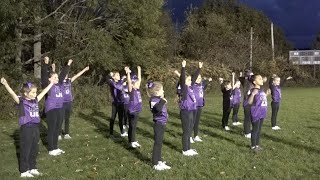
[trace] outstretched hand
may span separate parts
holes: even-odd
[[[89,66],[87,66],[86,68],[85,66],[85,71],[88,71],[89,70]]]
[[[184,68],[186,65],[186,61],[184,59],[182,62],[182,67]]]
[[[203,66],[203,62],[199,62],[199,68],[202,68]]]
[[[71,59],[69,59],[68,62],[68,66],[70,66],[72,64],[73,60]]]
[[[2,77],[1,80],[1,84],[6,85],[7,85],[7,83],[6,79]]]
[[[44,58],[44,62],[45,64],[49,64],[49,57],[47,56],[45,57]]]

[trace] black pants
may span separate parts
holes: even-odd
[[[64,103],[63,106],[62,110],[63,118],[61,130],[62,130],[60,134],[69,134],[70,118],[72,111],[72,102],[67,102],[69,103]]]
[[[63,117],[62,110],[62,108],[56,108],[58,109],[53,109],[49,111],[46,113],[48,129],[47,136],[48,146],[48,150],[50,151],[56,149],[58,149],[58,138],[62,121]]]
[[[194,132],[194,136],[195,138],[198,134],[199,128],[200,119],[202,110],[202,107],[197,107],[197,110],[195,111],[194,124],[194,129],[193,127]],[[192,133],[192,130],[191,131]]]
[[[39,135],[40,137],[39,130],[39,125],[33,124],[35,125],[22,125],[20,128],[20,168],[19,168],[21,173],[25,172],[29,170],[36,169],[36,159],[38,154],[39,148],[38,141],[39,143]]]
[[[258,120],[254,122],[252,122],[252,126],[251,139],[251,147],[253,147],[259,145],[260,138],[261,128],[263,123],[263,119],[259,119],[261,120]]]
[[[277,124],[277,116],[279,109],[280,103],[278,102],[273,102],[272,100],[271,104],[272,110],[271,123],[272,127],[276,126]]]
[[[123,118],[123,123],[124,125],[128,125],[128,105],[124,105],[124,111],[123,115],[124,113]]]
[[[234,104],[233,107],[233,111],[232,118],[233,122],[238,122],[238,113],[240,105],[241,104]]]
[[[123,123],[124,109],[124,105],[122,104],[118,104],[112,103],[112,111],[110,123],[110,135],[113,135],[113,129],[116,116],[118,113],[119,125],[119,126],[121,134],[124,132],[123,129]]]
[[[233,109],[229,106],[224,106],[223,108],[222,123],[222,127],[225,128],[225,126],[228,126],[228,122],[229,116],[231,112],[231,109]]]
[[[158,163],[158,161],[162,161],[161,157],[161,153],[163,141],[165,126],[165,124],[163,124],[155,122],[154,125],[154,144],[153,148],[152,161],[153,165],[157,165]]]
[[[128,113],[129,127],[128,133],[128,137],[129,143],[137,141],[136,140],[135,136],[136,134],[136,130],[138,118],[139,113]]]
[[[251,120],[251,106],[247,105],[248,106],[244,106],[244,123],[243,121],[244,128],[244,132],[245,134],[249,134],[251,132],[250,128]]]
[[[195,114],[194,111],[182,110],[181,109],[180,113],[182,128],[183,131],[182,138],[183,151],[186,151],[190,149],[190,145],[191,129],[192,125],[191,125],[193,121],[194,115]]]

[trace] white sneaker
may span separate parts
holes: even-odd
[[[278,130],[282,129],[278,126],[274,126],[273,128],[272,126],[272,130]]]
[[[241,122],[237,122],[237,125],[242,125],[242,123]]]
[[[21,173],[21,176],[19,177],[35,177],[28,171]]]
[[[198,155],[197,151],[195,149],[191,149],[189,150],[192,155]]]
[[[33,169],[29,171],[30,173],[31,174],[37,176],[39,176],[43,174],[41,173],[36,169]]]
[[[64,139],[71,139],[71,136],[69,134],[65,134],[64,137]]]
[[[247,134],[245,134],[245,138],[251,139],[251,133]]]
[[[162,166],[158,163],[158,164],[153,166],[154,169],[159,171],[164,170],[164,167]]]
[[[61,154],[61,153],[55,150],[51,150],[53,151],[49,151],[49,155],[53,156],[57,156]]]
[[[62,136],[60,134],[58,137],[58,140],[62,140]]]
[[[190,143],[194,143],[194,141],[192,137],[190,137]]]
[[[121,134],[121,137],[127,137],[128,136],[127,132],[125,132]]]
[[[141,145],[136,141],[137,142],[132,142],[134,143],[136,147],[141,147]]]
[[[226,125],[224,129],[227,131],[229,131],[231,129],[227,126]]]
[[[126,129],[126,127],[127,126],[123,125],[123,129]]]
[[[130,145],[130,147],[135,148],[139,147],[137,146],[135,146],[137,145],[133,142],[131,142]]]
[[[197,135],[194,139],[194,141],[201,142],[202,142],[202,139],[198,136]]]
[[[232,125],[235,126],[241,125],[243,123],[237,122],[233,122]]]
[[[62,150],[58,148],[58,149],[53,150],[59,153],[62,154],[63,154],[66,152]]]
[[[188,151],[182,151],[182,154],[185,156],[193,156],[190,151],[191,150],[186,150]]]
[[[165,169],[171,169],[171,167],[167,165],[166,166],[166,162],[160,161],[159,160],[158,165],[159,165],[163,167]]]

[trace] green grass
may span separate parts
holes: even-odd
[[[56,157],[49,156],[43,142],[40,140],[40,151],[37,162],[39,170],[45,174],[37,179],[320,179],[320,144],[319,135],[320,129],[319,88],[284,88],[283,93],[283,99],[278,116],[280,131],[271,131],[270,110],[268,117],[264,122],[262,130],[261,145],[264,149],[261,153],[255,155],[249,150],[250,141],[242,136],[242,127],[231,127],[231,132],[225,132],[220,128],[221,114],[221,94],[211,94],[206,97],[206,106],[203,111],[200,127],[200,134],[205,142],[192,144],[192,148],[196,148],[200,155],[193,157],[183,157],[181,151],[182,147],[181,140],[182,131],[178,110],[172,99],[169,100],[169,122],[166,127],[165,138],[162,153],[163,158],[173,169],[159,172],[152,169],[150,161],[153,144],[153,131],[151,114],[148,110],[147,101],[144,101],[144,109],[139,118],[137,132],[137,139],[142,146],[140,149],[133,150],[128,148],[127,138],[120,138],[119,129],[116,124],[115,128],[116,134],[119,138],[112,139],[106,138],[109,127],[110,106],[100,110],[85,109],[74,112],[71,124],[72,140],[60,140],[60,148],[66,151],[66,154]],[[0,147],[1,158],[0,179],[18,179],[19,175],[16,145],[19,138],[17,120],[1,120],[0,138],[1,142]],[[45,140],[45,123],[43,123],[41,138]],[[239,112],[241,122],[243,118],[242,107]]]

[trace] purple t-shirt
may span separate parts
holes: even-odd
[[[142,100],[141,96],[140,91],[136,89],[131,89],[133,90],[129,93],[130,97],[130,100],[128,106],[128,112],[132,114],[133,113],[137,113],[141,111],[142,109]]]
[[[36,124],[40,123],[39,111],[38,100],[36,99],[32,100],[28,100],[22,97],[19,98],[20,102],[19,106],[20,106],[19,120],[19,124],[20,126],[31,123],[32,124]]]
[[[47,112],[53,109],[55,109],[62,108],[63,106],[64,99],[62,89],[63,91],[63,85],[58,84],[54,84],[56,85],[53,85],[47,94],[48,95],[45,104],[45,112]]]
[[[267,98],[265,92],[263,90],[259,90],[259,92],[255,95],[252,106],[251,107],[251,113],[252,121],[254,122],[256,121],[265,119],[267,114]]]
[[[67,78],[69,79],[66,79],[63,83],[63,87],[62,91],[64,100],[64,103],[72,102],[73,100],[72,92],[71,79]]]
[[[160,99],[162,98],[153,96],[154,97],[151,97],[149,102],[150,104],[150,109],[153,114],[153,119],[154,121],[162,124],[166,124],[168,120],[168,115],[167,108],[165,103],[166,102]]]

